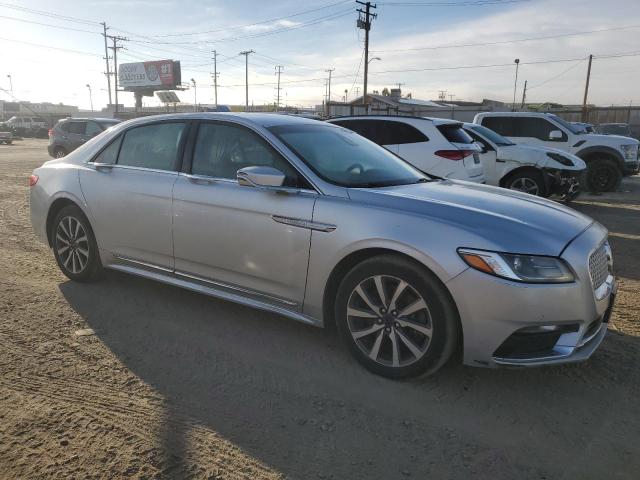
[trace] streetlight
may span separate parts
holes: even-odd
[[[347,103],[348,93],[348,89],[345,89],[344,92],[345,93],[344,98],[344,102]]]
[[[10,87],[10,92],[13,93],[12,76],[9,74],[7,74],[7,78],[9,79]]]
[[[92,98],[92,92],[90,84],[86,84],[87,89],[88,87],[89,95],[90,99],[91,111],[94,112],[94,110]]]
[[[379,57],[372,57],[372,58],[368,60],[369,65],[372,61],[377,60],[381,60],[379,61],[383,60]]]
[[[512,111],[515,111],[516,92],[517,88],[518,69],[519,67],[520,59],[516,58],[514,62],[516,66],[515,74],[514,91],[513,96]]]
[[[194,88],[194,111],[197,112],[197,88],[195,79],[192,78],[191,81]]]

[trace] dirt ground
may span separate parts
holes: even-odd
[[[640,470],[640,176],[625,179],[620,193],[582,197],[574,206],[608,226],[621,288],[609,333],[602,346],[588,362],[578,365],[528,370],[489,370],[450,365],[434,377],[416,381],[395,382],[371,375],[351,359],[334,334],[273,315],[122,274],[108,273],[103,281],[89,285],[73,284],[60,273],[48,248],[37,242],[29,223],[27,178],[31,171],[47,159],[45,140],[24,140],[0,149],[0,478],[31,478],[376,479],[638,479]],[[78,336],[76,330],[94,328],[96,335]]]

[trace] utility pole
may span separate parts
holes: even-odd
[[[439,90],[438,93],[439,91],[438,99],[442,101],[446,101],[446,95],[447,91],[445,90]]]
[[[518,70],[520,61],[517,57],[514,61],[514,62],[516,66],[515,74],[514,91],[513,96],[512,111],[515,111],[515,107],[516,95],[517,86]]]
[[[238,54],[246,56],[245,57],[245,112],[249,111],[248,102],[248,55],[255,52],[252,50],[246,50],[248,51],[243,51]]]
[[[284,68],[283,66],[279,65],[278,64],[275,68],[277,77],[277,81],[276,94],[277,95],[276,106],[275,110],[278,111],[280,106],[280,90],[281,92],[280,81],[281,73]]]
[[[364,70],[363,93],[363,104],[366,104],[369,60],[369,32],[371,28],[372,20],[376,18],[377,14],[370,13],[371,8],[375,9],[377,6],[368,1],[366,3],[359,0],[355,2],[365,6],[365,10],[357,9],[360,15],[357,21],[357,27],[365,30],[365,47]]]
[[[11,74],[7,74],[7,78],[9,79],[10,89],[11,94],[13,94],[13,87],[12,78]]]
[[[118,72],[117,55],[117,51],[125,47],[118,45],[118,41],[125,41],[129,39],[119,36],[106,36],[112,40],[113,46],[109,48],[113,51],[114,69],[114,83],[115,103],[114,116],[118,115]],[[136,101],[137,104],[137,98]]]
[[[403,83],[398,83],[400,82],[394,84],[397,85],[399,91],[401,88],[401,86],[407,85]]]
[[[331,93],[331,81],[332,73],[335,69],[334,67],[333,69],[329,68],[331,69],[326,69],[325,72],[328,72],[329,76],[328,77],[328,81],[327,85],[328,85],[327,101],[326,105],[327,109],[327,117],[331,116],[330,115],[330,111]]]
[[[216,109],[216,111],[218,106],[217,89],[217,78],[219,73],[217,71],[217,51],[213,49],[213,56],[212,58],[214,62],[213,83],[214,81],[214,102]]]
[[[92,98],[92,90],[90,84],[86,84],[87,89],[88,87],[89,95],[90,99],[91,111],[94,112],[94,108]]]
[[[356,92],[356,99],[359,95],[360,88],[359,86],[355,86],[354,88]]]
[[[105,54],[105,58],[104,56],[106,66],[106,70],[105,74],[107,78],[108,88],[108,95],[109,105],[113,104],[112,103],[111,88],[111,76],[109,62],[108,48],[107,37],[107,29],[106,22],[101,22],[103,29],[104,44]]]
[[[528,81],[526,80],[525,80],[522,98],[521,107],[521,111],[525,109],[526,94]]]
[[[591,69],[593,57],[590,53],[589,57],[587,73],[585,88],[583,101],[582,116],[582,122],[587,122],[588,118],[587,102],[588,96],[588,92],[590,80]]]

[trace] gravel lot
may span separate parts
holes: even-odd
[[[29,223],[27,176],[46,159],[46,140],[26,140],[0,147],[0,478],[51,478],[378,479],[430,478],[527,479],[637,479],[640,473],[640,297],[640,177],[625,178],[621,193],[582,197],[574,205],[609,228],[621,288],[608,337],[590,361],[579,365],[527,370],[487,370],[451,365],[432,378],[408,382],[389,381],[369,374],[352,360],[333,333],[172,287],[112,272],[102,282],[89,285],[72,284],[58,271],[52,253],[35,239]],[[92,327],[97,334],[79,337],[77,330]]]

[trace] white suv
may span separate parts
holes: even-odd
[[[554,195],[568,201],[577,197],[580,191],[580,179],[586,168],[585,162],[577,156],[555,149],[540,146],[517,144],[483,126],[472,123],[464,123],[464,129],[482,148],[480,157],[484,167],[487,184],[525,192],[530,194],[546,197]]]
[[[554,114],[529,112],[489,112],[476,115],[473,122],[482,125],[518,143],[522,143],[550,147],[574,154],[587,163],[586,186],[590,191],[614,191],[618,188],[623,175],[637,173],[639,168],[638,155],[638,140],[620,136],[587,133]]]
[[[438,177],[462,180],[479,183],[485,183],[484,169],[479,157],[480,148],[462,127],[462,123],[449,120],[422,117],[386,116],[355,116],[332,119],[328,122],[347,128],[384,147],[402,158],[423,172]]]

